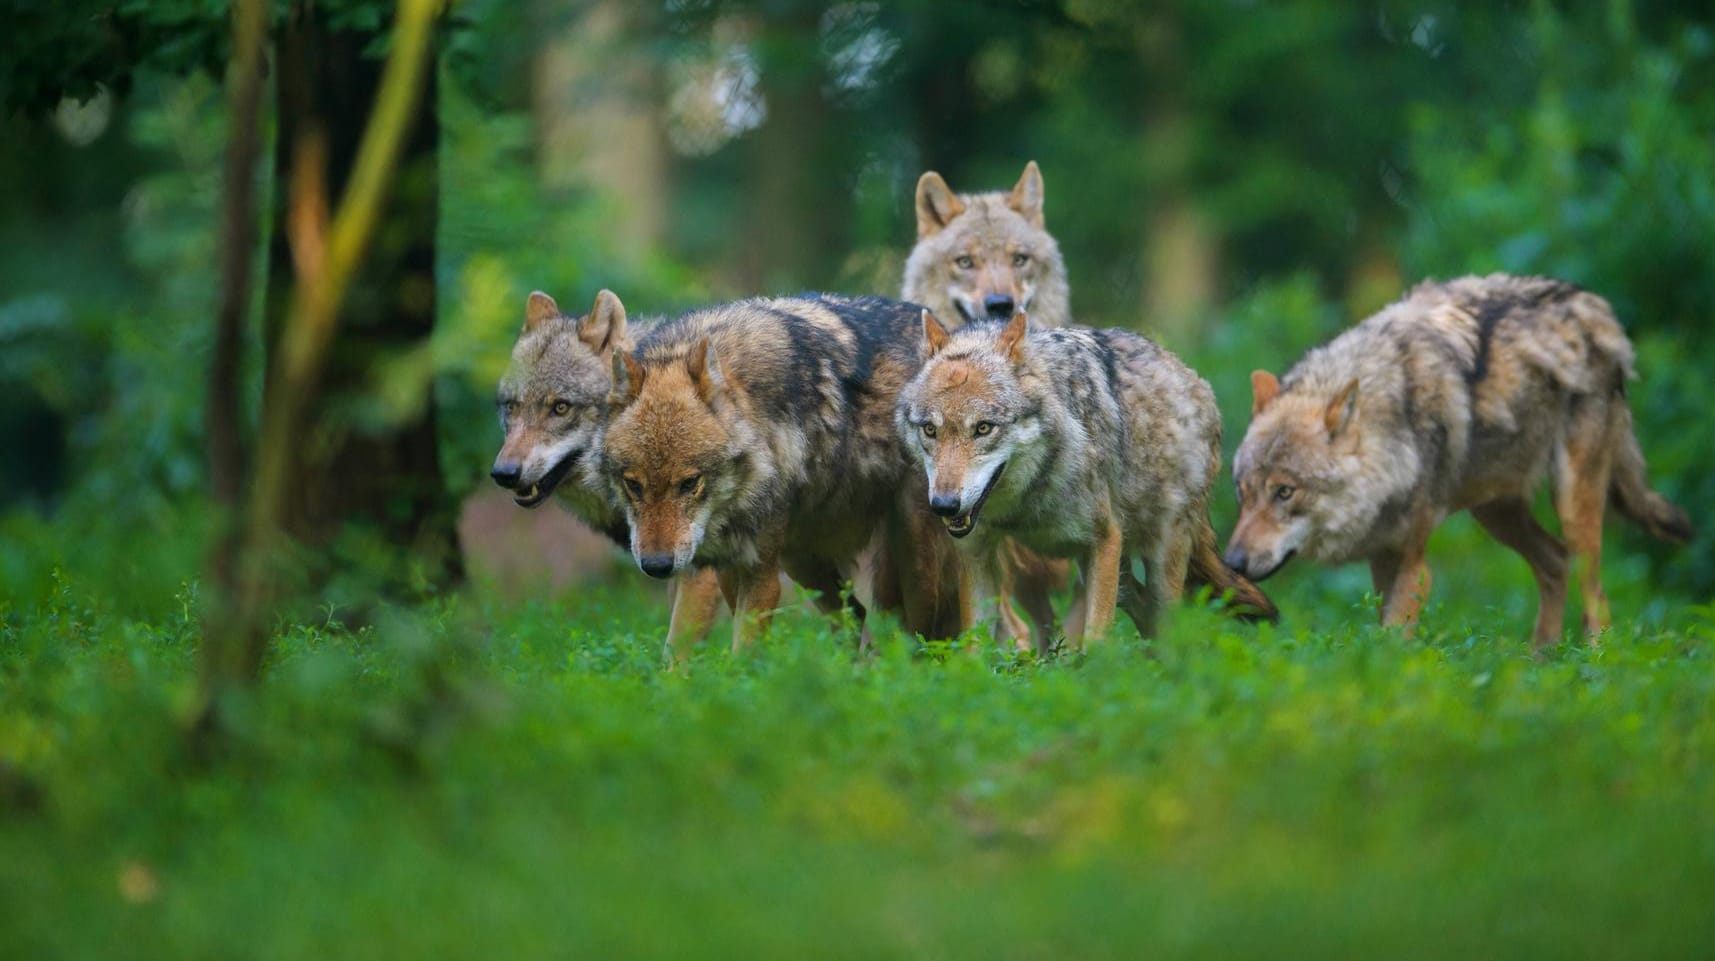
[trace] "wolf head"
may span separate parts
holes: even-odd
[[[1016,312],[1007,324],[969,327],[952,334],[926,309],[922,316],[927,363],[903,390],[896,411],[896,424],[907,450],[923,465],[928,484],[928,503],[954,537],[965,537],[975,529],[980,512],[1008,468],[1035,456],[1033,444],[1042,434],[1041,422],[1020,381],[1019,370],[1026,360],[1029,321],[1023,312]],[[1031,476],[1033,468],[1026,466],[1021,476]]]
[[[1227,565],[1254,580],[1264,580],[1297,553],[1338,561],[1354,541],[1354,529],[1380,507],[1364,494],[1365,475],[1359,449],[1358,381],[1354,378],[1332,392],[1307,388],[1283,394],[1274,375],[1259,370],[1252,374],[1253,398],[1252,420],[1233,461],[1240,516],[1224,558]]]
[[[943,319],[967,323],[982,320],[1007,321],[1015,311],[1028,311],[1039,325],[1057,326],[1066,323],[1069,312],[1065,267],[1055,239],[1045,230],[1043,212],[1044,190],[1041,172],[1032,160],[1011,192],[956,196],[938,172],[925,172],[919,180],[915,198],[918,238],[905,267],[904,299],[925,305]]]
[[[711,525],[741,509],[745,479],[740,468],[747,439],[734,402],[737,386],[729,381],[708,338],[696,341],[682,358],[646,366],[627,353],[616,354],[612,364],[609,425],[604,439],[603,474],[624,508],[630,525],[632,554],[641,571],[654,577],[667,578],[689,567]]]
[[[579,319],[563,315],[553,299],[540,291],[528,295],[524,327],[514,348],[509,369],[498,388],[497,401],[505,439],[490,473],[497,484],[514,492],[517,504],[532,508],[544,502],[567,476],[588,468],[599,438],[610,384],[610,356],[625,340],[626,313],[615,294],[604,290],[599,293],[589,314]]]

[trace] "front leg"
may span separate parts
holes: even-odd
[[[1084,637],[1098,641],[1105,638],[1113,622],[1118,595],[1119,576],[1123,558],[1123,536],[1118,524],[1111,517],[1100,519],[1085,564],[1085,600]]]
[[[958,604],[960,620],[967,629],[980,623],[986,623],[994,636],[999,637],[1004,629],[992,620],[997,614],[996,606],[999,602],[997,586],[996,559],[988,552],[961,549],[958,553]]]
[[[781,594],[780,576],[781,572],[778,557],[771,554],[756,566],[742,569],[731,568],[723,569],[719,575],[722,590],[732,602],[734,613],[733,636],[733,649],[735,653],[748,649],[755,641],[766,633],[779,603]]]
[[[1402,628],[1406,636],[1411,636],[1429,595],[1432,578],[1424,559],[1425,539],[1412,538],[1404,548],[1389,550],[1370,559],[1373,586],[1383,597],[1381,619],[1384,626]]]
[[[680,664],[689,656],[690,646],[705,640],[722,601],[722,593],[715,571],[710,568],[694,568],[671,583],[671,618],[665,646],[665,655],[670,664]]]

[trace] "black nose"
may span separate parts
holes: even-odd
[[[646,554],[640,556],[638,560],[641,570],[649,576],[662,579],[670,577],[674,571],[674,559],[672,554]]]
[[[991,319],[1010,320],[1014,313],[1015,304],[1012,297],[1005,295],[989,295],[984,298],[984,308]]]
[[[930,497],[929,502],[931,510],[938,516],[947,517],[955,517],[959,513],[960,499],[958,495],[935,494]]]
[[[1226,566],[1241,573],[1245,573],[1248,560],[1248,553],[1241,547],[1233,544],[1223,556],[1223,561]]]
[[[491,476],[497,485],[507,489],[514,489],[518,486],[521,475],[521,465],[515,462],[503,462],[497,461],[491,471]]]

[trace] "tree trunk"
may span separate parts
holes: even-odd
[[[453,507],[446,495],[437,446],[435,405],[427,372],[415,402],[392,410],[377,399],[374,388],[386,365],[425,347],[435,319],[435,240],[438,211],[438,123],[435,70],[431,62],[398,163],[397,180],[376,224],[372,251],[359,270],[340,309],[335,338],[290,463],[289,493],[282,522],[285,535],[312,548],[358,544],[388,548],[383,558],[366,552],[362,560],[383,588],[396,592],[412,583],[443,583],[459,575]],[[381,82],[383,62],[363,55],[378,40],[375,33],[332,30],[312,3],[294,2],[281,39],[278,76],[277,183],[293,181],[294,146],[313,130],[326,146],[328,197],[343,197]],[[270,272],[268,332],[269,351],[278,350],[282,319],[289,308],[294,272],[285,191],[277,199]],[[321,583],[328,571],[311,569],[310,584]]]

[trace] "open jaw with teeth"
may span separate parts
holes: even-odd
[[[567,475],[582,453],[582,448],[571,451],[536,482],[520,489],[515,492],[515,503],[521,507],[532,508],[544,502]]]
[[[943,523],[950,534],[956,538],[963,538],[974,530],[982,507],[996,486],[1006,466],[1003,462],[995,471],[979,496],[968,511],[951,518],[943,518]]]

